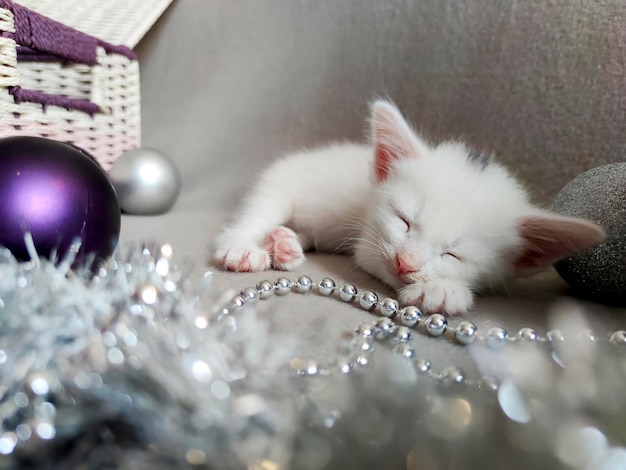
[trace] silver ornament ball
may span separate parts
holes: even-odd
[[[138,148],[126,152],[114,163],[109,172],[109,178],[116,191],[121,209],[128,214],[145,215],[161,214],[168,211],[175,204],[181,189],[181,176],[176,166],[172,160],[163,154],[155,150],[147,148]]]

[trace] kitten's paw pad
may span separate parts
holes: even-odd
[[[473,295],[470,289],[463,284],[456,281],[448,280],[434,280],[424,283],[416,283],[405,286],[399,290],[399,299],[403,304],[416,305],[427,313],[441,313],[449,315],[456,315],[465,313],[469,311],[473,304]]]
[[[264,245],[265,249],[270,253],[272,266],[276,269],[281,270],[289,270],[293,269],[302,263],[305,258],[302,247],[298,240],[298,236],[289,228],[281,226],[271,231],[266,238]]]
[[[219,248],[216,252],[215,258],[218,265],[229,271],[244,272],[255,272],[267,270],[270,266],[270,257],[268,252],[259,246],[252,244],[244,244],[242,245],[235,245]]]

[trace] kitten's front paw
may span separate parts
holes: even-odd
[[[265,241],[264,245],[271,257],[271,263],[274,269],[283,270],[291,270],[295,268],[303,262],[305,258],[301,244],[299,243],[297,234],[292,230],[283,226],[279,226],[269,233]]]
[[[217,264],[227,270],[239,272],[254,272],[267,270],[270,266],[270,257],[268,252],[262,248],[252,243],[243,243],[221,246],[216,250],[215,257]]]
[[[452,280],[439,279],[421,283],[410,284],[403,287],[398,291],[400,302],[405,305],[415,305],[422,309],[425,313],[442,313],[450,315],[456,315],[468,312],[473,304],[473,295],[470,289],[462,283]]]

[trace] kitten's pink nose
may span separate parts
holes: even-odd
[[[415,273],[420,268],[410,261],[404,256],[401,254],[397,254],[396,264],[397,274],[401,276],[406,274]]]

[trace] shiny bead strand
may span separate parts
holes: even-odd
[[[298,375],[306,376],[317,375],[327,375],[334,372],[347,373],[355,367],[368,366],[375,341],[388,340],[394,344],[393,351],[413,363],[418,373],[427,375],[444,384],[472,384],[493,391],[497,390],[497,382],[486,376],[475,382],[468,381],[462,371],[456,367],[448,367],[439,373],[433,372],[429,360],[417,358],[415,350],[410,343],[413,339],[413,331],[422,331],[433,337],[449,336],[461,345],[467,346],[478,343],[492,350],[499,350],[510,344],[545,344],[555,346],[566,339],[560,330],[549,330],[544,337],[531,327],[522,327],[512,336],[503,327],[491,327],[483,334],[472,321],[461,320],[454,326],[450,325],[447,317],[439,313],[425,314],[416,306],[401,307],[396,299],[380,296],[369,289],[359,293],[354,285],[346,283],[338,286],[333,279],[326,277],[315,283],[309,276],[300,276],[294,281],[282,276],[272,282],[263,279],[254,287],[247,287],[234,297],[231,303],[219,311],[221,315],[232,313],[259,300],[266,300],[273,296],[283,296],[293,292],[304,294],[315,292],[324,297],[333,297],[345,303],[353,303],[363,310],[381,315],[375,321],[357,326],[352,343],[354,358],[350,361],[340,361],[336,368],[323,368],[315,361],[296,359],[291,364]],[[608,334],[608,342],[615,346],[626,345],[626,330],[617,330]],[[577,340],[598,341],[592,331],[583,331],[577,335]]]

